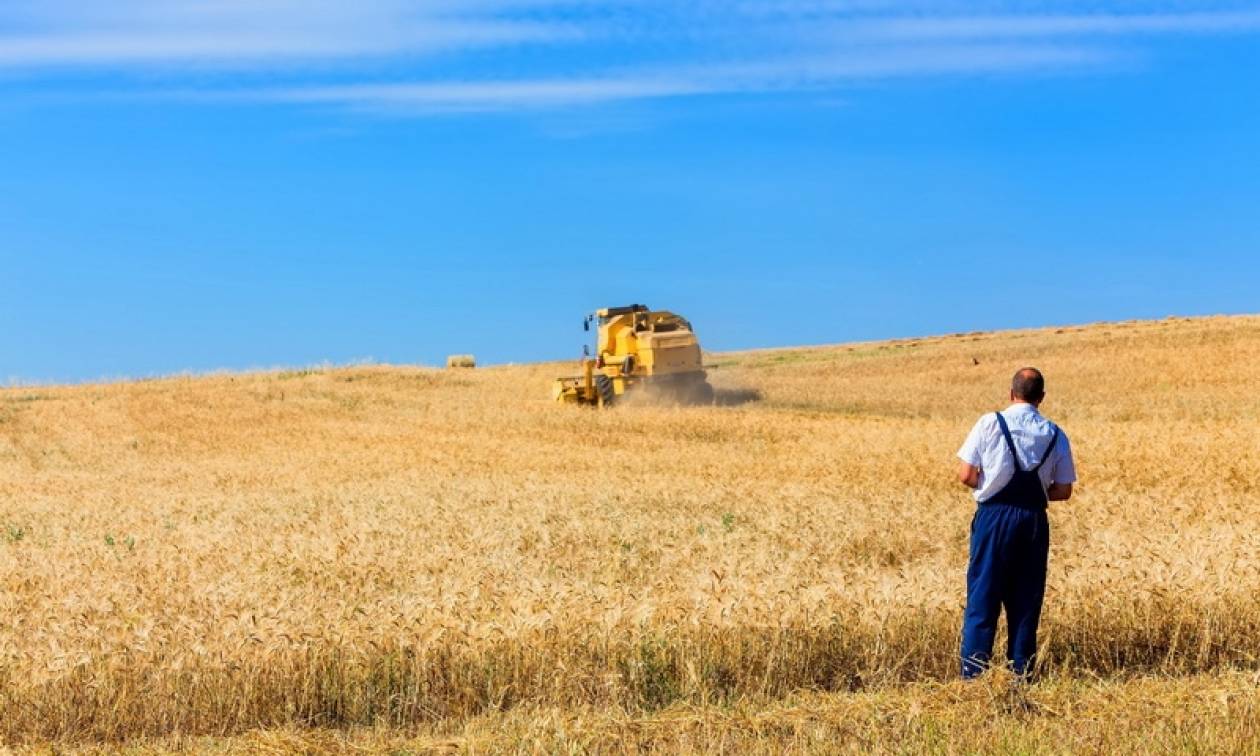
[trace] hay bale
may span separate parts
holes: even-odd
[[[476,365],[474,355],[451,355],[447,357],[446,368],[475,368]]]

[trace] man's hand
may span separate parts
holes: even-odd
[[[974,489],[979,487],[980,468],[963,461],[958,470],[958,478],[960,483],[969,488]]]
[[[1047,490],[1047,496],[1049,501],[1067,501],[1072,496],[1073,484],[1069,483],[1064,484],[1052,483]]]

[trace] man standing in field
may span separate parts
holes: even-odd
[[[1008,657],[1016,674],[1026,678],[1032,671],[1037,644],[1037,631],[1045,591],[1049,544],[1048,502],[1069,500],[1076,475],[1068,436],[1038,412],[1044,396],[1044,377],[1036,368],[1023,368],[1016,373],[1011,383],[1011,406],[1003,411],[985,415],[976,423],[960,450],[959,481],[973,490],[978,506],[971,529],[966,605],[961,651],[963,677],[972,679],[989,665],[1000,609],[1005,606],[1008,628]]]

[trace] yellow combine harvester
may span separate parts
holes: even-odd
[[[629,392],[657,400],[690,404],[711,404],[714,391],[706,379],[699,343],[688,321],[672,312],[651,310],[643,304],[601,309],[585,319],[584,328],[589,332],[592,321],[597,321],[598,333],[596,354],[593,358],[585,346],[581,375],[557,379],[552,390],[555,398],[559,402],[604,406],[610,405]]]

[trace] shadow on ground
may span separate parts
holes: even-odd
[[[717,406],[738,406],[763,400],[762,392],[756,389],[747,389],[715,388],[713,404]]]

